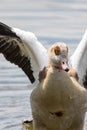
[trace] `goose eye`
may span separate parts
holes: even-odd
[[[54,50],[55,54],[58,55],[60,54],[60,49],[57,45]]]

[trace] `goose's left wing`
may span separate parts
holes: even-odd
[[[30,79],[31,83],[34,83],[38,78],[38,74],[40,70],[40,69],[44,68],[45,65],[46,67],[47,61],[47,51],[37,39],[35,35],[34,34],[30,32],[26,32],[22,30],[16,28],[12,28],[2,23],[0,23],[0,53],[2,53],[8,61],[17,65],[21,68],[22,68],[22,69],[28,77]]]
[[[87,88],[87,32],[86,30],[85,34],[84,34],[82,39],[75,51],[73,55],[72,55],[70,59],[70,63],[72,66],[76,71],[78,75],[79,83],[86,88]]]

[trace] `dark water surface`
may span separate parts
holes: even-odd
[[[57,41],[61,41],[67,43],[69,47],[69,57],[73,53],[75,49],[82,37],[87,27],[87,0],[0,0],[0,21],[5,23],[13,27],[17,27],[25,30],[28,31],[34,32],[42,44],[47,48],[52,44]],[[18,67],[6,61],[2,55],[0,55],[0,130],[22,130],[22,126],[21,124],[23,119],[25,119],[31,117],[31,111],[29,101],[29,96],[32,90],[28,87],[30,84],[27,77]],[[85,121],[85,129],[87,129],[87,121]],[[2,89],[7,89],[5,90]],[[15,89],[20,89],[18,90]]]

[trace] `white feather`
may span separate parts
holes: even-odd
[[[20,37],[20,40],[21,38],[24,44],[24,48],[23,48],[25,52],[26,56],[32,57],[31,58],[31,65],[33,69],[34,73],[35,79],[38,80],[38,75],[40,70],[41,70],[45,67],[47,66],[48,60],[48,56],[46,48],[39,42],[37,38],[34,34],[35,33],[29,32],[28,32],[21,30],[17,28],[12,28],[12,31],[16,33],[16,35]]]
[[[75,51],[73,55],[71,56],[70,61],[71,66],[75,69],[78,75],[79,79],[79,82],[82,86],[83,84],[83,80],[86,73],[87,67],[87,32],[86,30],[85,34],[84,34],[82,39]]]

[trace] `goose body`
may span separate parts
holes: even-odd
[[[69,76],[68,73],[63,70],[61,66],[62,64],[61,65],[62,55],[63,57],[67,56],[65,54],[67,54],[66,48],[65,46],[61,51],[62,47],[59,51],[56,46],[61,47],[60,45],[61,44],[55,44],[57,45],[51,47],[49,54],[49,62],[46,76],[37,86],[33,91],[30,98],[31,100],[31,106],[33,118],[33,122],[34,130],[83,130],[84,123],[84,119],[85,113],[87,109],[85,106],[87,102],[87,93],[86,89],[81,86],[80,85],[76,80],[75,78]],[[65,51],[66,53],[65,52],[63,56],[62,53]],[[58,52],[55,51],[56,48]]]

